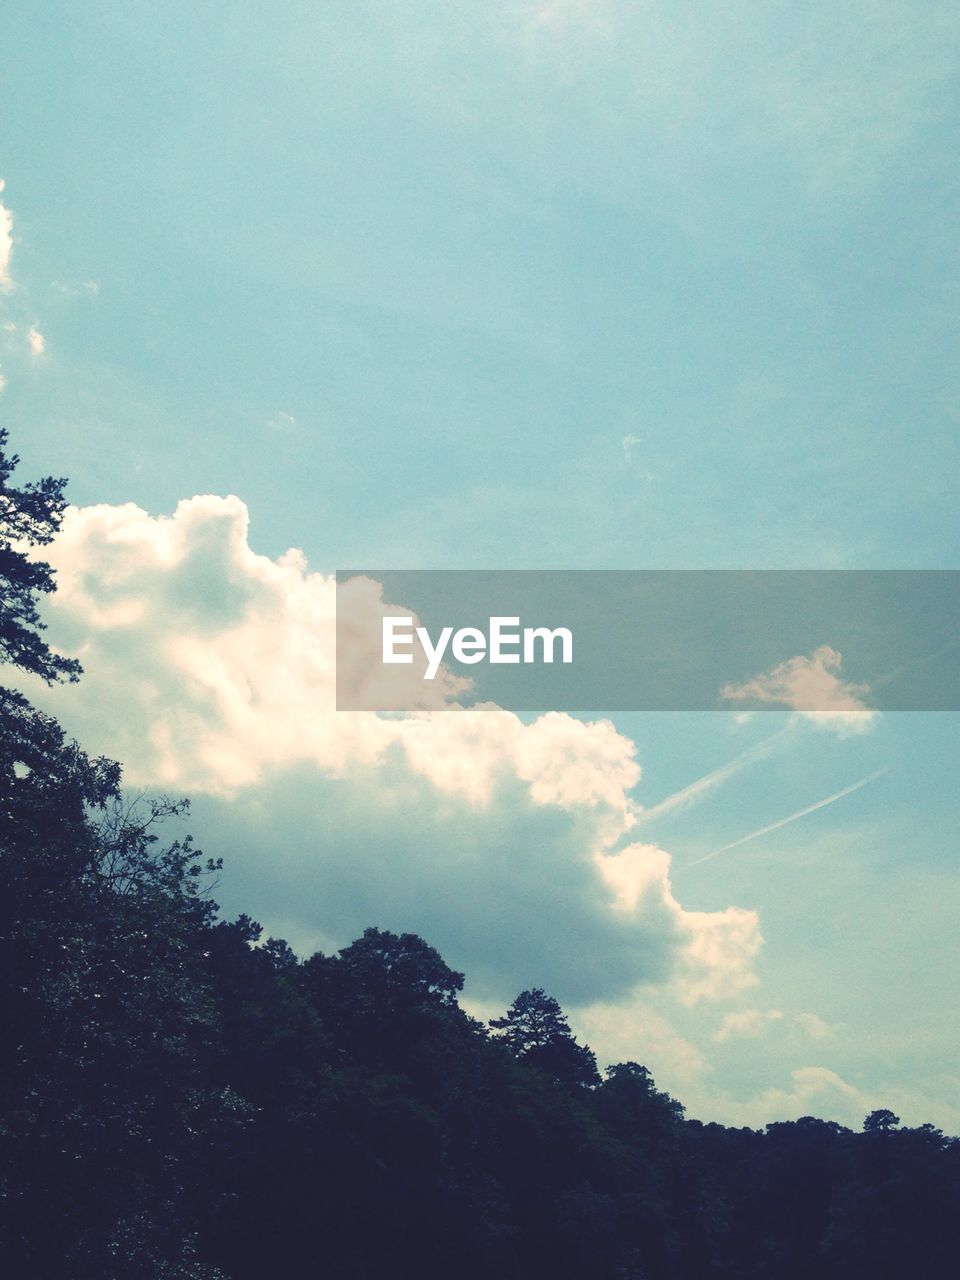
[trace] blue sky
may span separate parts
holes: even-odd
[[[808,1110],[853,1122],[876,1101],[917,1122],[960,1123],[954,1035],[958,720],[950,714],[885,716],[864,733],[841,737],[779,715],[612,715],[643,773],[615,784],[648,810],[783,729],[774,745],[630,835],[668,852],[671,892],[688,913],[753,912],[763,946],[741,940],[753,983],[690,1002],[666,937],[697,922],[655,914],[614,930],[583,860],[584,813],[523,795],[526,754],[483,804],[418,773],[406,744],[347,768],[295,722],[295,690],[256,689],[276,717],[256,730],[285,744],[238,783],[219,739],[195,757],[162,746],[212,731],[235,651],[220,643],[222,685],[193,665],[199,643],[267,582],[289,606],[291,686],[311,622],[299,570],[273,574],[239,550],[239,537],[272,562],[294,545],[315,574],[346,566],[542,568],[955,568],[958,447],[956,111],[960,19],[950,3],[605,3],[169,3],[7,5],[0,172],[14,229],[0,345],[3,415],[27,472],[65,472],[77,505],[132,503],[158,518],[195,494],[238,495],[250,517],[247,530],[222,508],[194,509],[175,552],[126,516],[66,546],[61,576],[76,572],[51,634],[85,653],[90,693],[63,694],[56,709],[86,740],[122,755],[133,779],[192,791],[196,832],[229,862],[223,898],[304,944],[341,945],[363,923],[417,927],[477,977],[476,1005],[500,1009],[522,985],[555,986],[602,1057],[638,1057],[697,1114],[754,1123]],[[168,605],[151,632],[133,622],[137,557],[157,553],[149,579]],[[688,870],[686,865],[884,769],[886,774],[833,803]],[[130,618],[102,612],[121,577]],[[461,847],[461,880],[450,876],[451,847]],[[123,709],[103,691],[129,689]]]

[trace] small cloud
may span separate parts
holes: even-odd
[[[284,411],[278,411],[272,418],[268,419],[266,425],[269,430],[279,433],[295,433],[298,429],[298,422],[294,416]]]
[[[844,681],[841,677],[842,655],[827,645],[821,645],[808,657],[795,657],[742,684],[728,683],[720,691],[722,699],[784,706],[802,715],[820,727],[832,729],[843,734],[861,732],[872,725],[877,713],[865,701],[871,686]]]
[[[0,371],[0,393],[4,390],[7,384],[6,378],[2,371]]]
[[[756,1038],[769,1026],[782,1020],[784,1016],[781,1010],[773,1009],[765,1011],[753,1009],[727,1013],[713,1038],[716,1042],[722,1042],[735,1037]]]
[[[27,332],[27,342],[31,352],[36,358],[45,352],[46,346],[46,341],[44,336],[34,324]]]
[[[59,280],[52,280],[50,286],[52,290],[67,297],[75,298],[83,294],[96,297],[100,291],[99,283],[93,280],[84,280],[78,284],[74,284]]]
[[[643,443],[643,437],[632,434],[627,434],[622,437],[621,444],[623,453],[624,463],[633,470],[633,474],[643,481],[653,481],[653,475],[648,471],[639,469],[642,459],[635,457],[634,452],[637,446]]]
[[[624,459],[628,464],[632,459],[632,452],[635,446],[643,442],[641,437],[631,434],[626,434],[622,440],[622,446]]]
[[[604,5],[597,4],[595,0],[547,0],[533,5],[532,24],[534,29],[554,30],[561,32],[569,29],[581,35],[586,27],[598,33],[604,33],[610,30],[610,22]]]
[[[812,1039],[822,1040],[831,1036],[833,1031],[829,1024],[817,1015],[808,1011],[795,1015],[793,1021],[806,1032]]]

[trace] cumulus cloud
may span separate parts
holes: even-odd
[[[353,710],[416,709],[425,710],[447,708],[473,687],[471,679],[453,676],[442,664],[432,680],[424,680],[428,658],[418,635],[412,635],[411,664],[384,665],[381,661],[382,620],[388,616],[408,616],[414,629],[421,621],[414,612],[384,600],[382,584],[364,575],[356,575],[336,587],[336,698],[338,707]]]
[[[574,1006],[624,998],[648,984],[671,989],[686,1003],[724,997],[753,983],[752,963],[761,941],[755,912],[732,907],[714,912],[687,911],[671,892],[669,855],[655,845],[627,843],[637,812],[631,793],[640,776],[633,743],[609,724],[551,712],[528,723],[502,709],[425,712],[401,716],[335,711],[336,588],[333,576],[312,572],[297,550],[271,560],[248,545],[247,509],[239,499],[202,496],[182,502],[172,517],[155,518],[131,504],[69,510],[57,542],[45,552],[57,569],[59,590],[50,602],[51,638],[82,660],[86,673],[79,685],[58,691],[33,690],[88,746],[123,760],[129,782],[192,793],[203,836],[228,855],[238,884],[270,926],[302,947],[343,943],[368,923],[421,931],[473,977],[477,994],[502,995],[510,985],[545,985]],[[366,607],[384,608],[378,583],[357,587]]]
[[[827,645],[819,646],[810,656],[798,656],[781,663],[770,671],[740,684],[728,683],[721,690],[721,697],[726,700],[782,706],[801,714],[815,725],[843,733],[861,732],[872,725],[876,713],[865,700],[871,691],[869,685],[852,683],[841,679],[842,655]]]
[[[45,338],[36,325],[32,325],[29,329],[26,336],[28,346],[32,355],[39,356],[43,354],[46,348],[46,342]]]
[[[691,937],[678,976],[677,990],[682,1001],[688,1005],[703,1000],[722,999],[755,985],[758,980],[751,966],[763,942],[755,911],[736,907],[728,907],[722,911],[684,912]]]
[[[633,745],[605,721],[590,724],[552,713],[528,725],[506,711],[454,711],[442,717],[384,718],[366,713],[337,712],[334,706],[336,595],[332,576],[310,572],[301,553],[292,549],[276,561],[253,553],[247,542],[247,511],[240,499],[207,497],[182,501],[173,517],[154,519],[133,505],[71,509],[50,558],[59,574],[53,613],[65,642],[75,648],[88,670],[86,703],[91,716],[109,732],[132,780],[223,792],[255,783],[267,770],[308,761],[333,774],[381,760],[391,748],[400,748],[408,766],[442,790],[479,803],[488,800],[499,776],[522,779],[534,803],[603,810],[612,836],[630,827],[633,809],[628,793],[639,777]],[[122,719],[137,715],[131,730],[105,718],[96,684],[108,674],[126,703]],[[350,607],[392,611],[401,607],[383,603],[379,585],[360,579]],[[460,683],[452,677],[435,681],[439,705],[445,704]]]

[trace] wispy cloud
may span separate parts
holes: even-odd
[[[269,430],[278,433],[293,433],[297,431],[298,427],[297,419],[291,414],[282,410],[278,410],[272,417],[268,419],[266,425]]]
[[[637,444],[642,443],[642,438],[633,434],[626,434],[622,439],[622,445],[624,460],[628,463],[632,461],[633,450]]]
[[[99,295],[100,287],[98,281],[88,279],[75,284],[59,280],[52,280],[50,286],[51,290],[68,298],[74,298],[84,295],[95,297]]]
[[[723,1019],[719,1028],[713,1036],[714,1040],[721,1043],[732,1038],[756,1038],[769,1026],[784,1019],[784,1013],[777,1008],[764,1011],[755,1008],[728,1013]]]
[[[820,1016],[811,1012],[802,1012],[795,1015],[793,1021],[807,1033],[813,1040],[821,1040],[829,1038],[833,1033],[833,1028]]]
[[[715,850],[708,854],[685,865],[679,870],[685,870],[701,864],[762,836],[777,830],[810,814],[828,806],[855,792],[889,772],[889,767],[884,767],[848,786],[773,823],[769,824]]]

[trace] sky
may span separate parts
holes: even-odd
[[[876,1105],[960,1133],[956,953],[959,718],[948,712],[818,720],[793,711],[514,716],[508,711],[395,718],[333,711],[333,572],[338,568],[956,568],[960,401],[957,181],[959,14],[950,2],[712,3],[583,0],[350,3],[10,2],[4,9],[0,134],[0,411],[27,476],[64,473],[74,507],[51,554],[61,588],[48,607],[49,639],[86,667],[75,689],[29,691],[90,748],[122,759],[130,785],[192,796],[191,831],[226,867],[218,893],[226,912],[248,911],[302,952],[343,946],[367,925],[419,931],[467,976],[466,1003],[484,1016],[501,1012],[522,987],[555,993],[602,1062],[638,1059],[699,1118],[754,1125],[811,1113],[855,1125]]]

